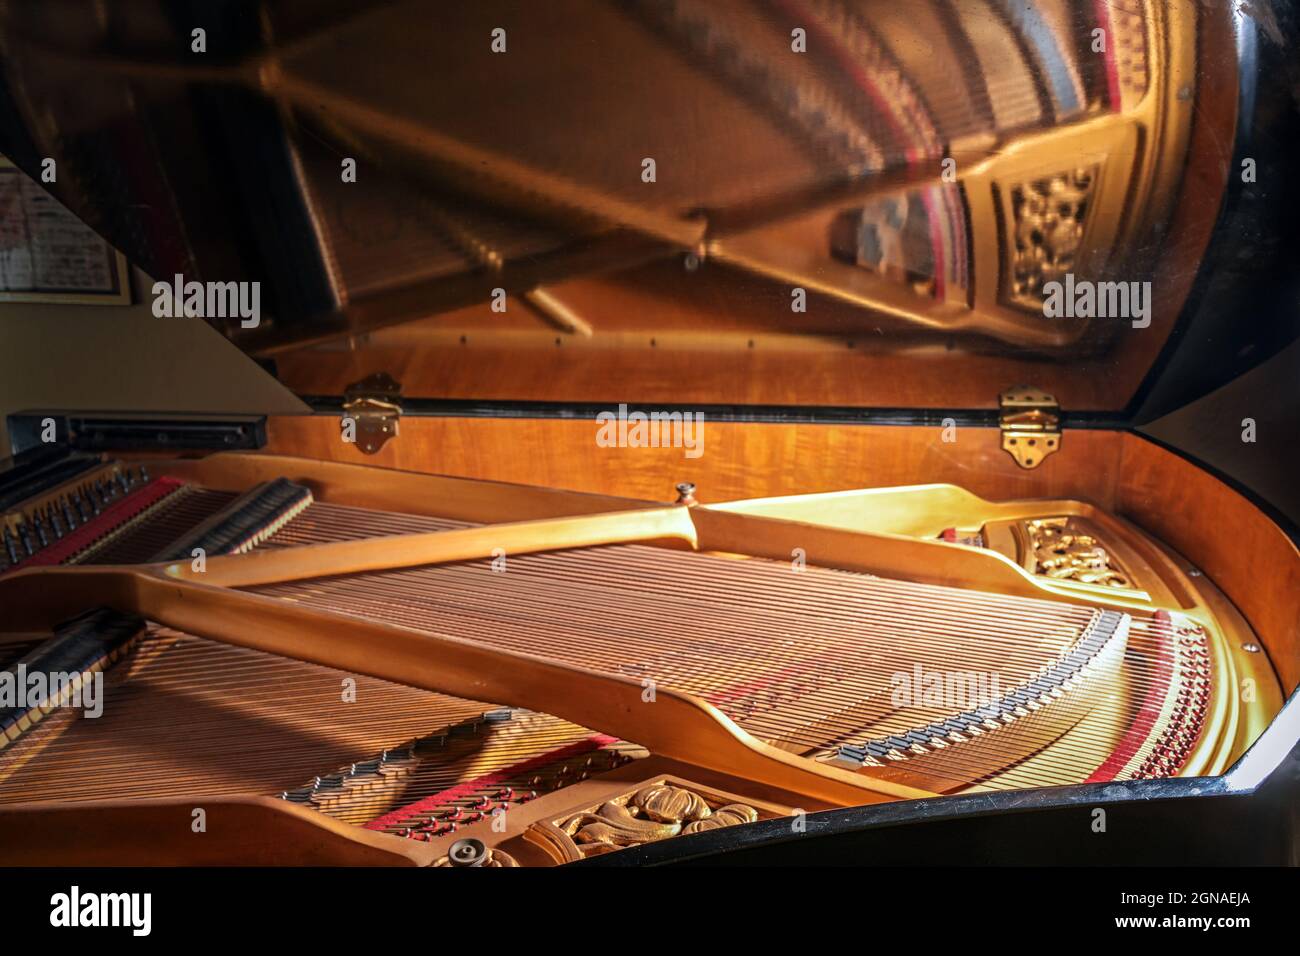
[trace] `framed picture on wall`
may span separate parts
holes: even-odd
[[[57,201],[36,182],[12,164],[0,156],[0,302],[124,305],[131,303],[129,271],[126,258]]]

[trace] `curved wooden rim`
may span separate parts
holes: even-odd
[[[209,796],[85,802],[38,802],[0,807],[0,864],[12,866],[152,866],[165,859],[169,865],[212,866],[230,865],[427,866],[444,853],[436,846],[352,826],[310,809],[267,796]],[[204,830],[194,830],[194,810],[204,810]]]

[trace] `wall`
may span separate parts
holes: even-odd
[[[191,318],[157,318],[151,313],[150,280],[141,273],[134,274],[136,304],[129,306],[78,306],[37,303],[0,303],[0,458],[10,454],[5,419],[12,413],[26,410],[123,412],[304,413],[308,408],[202,320]]]

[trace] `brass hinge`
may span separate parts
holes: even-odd
[[[999,397],[1000,423],[1002,448],[1010,454],[1022,468],[1030,469],[1038,467],[1046,457],[1059,450],[1061,442],[1060,421],[1060,408],[1054,396],[1032,386],[1017,386],[1004,391]]]
[[[379,372],[346,387],[341,424],[345,439],[354,442],[364,454],[376,454],[389,439],[397,437],[401,411],[401,385],[387,373]]]

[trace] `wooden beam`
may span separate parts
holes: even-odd
[[[445,851],[432,845],[355,827],[310,809],[266,796],[226,796],[183,799],[173,798],[80,803],[34,803],[0,808],[0,865],[11,866],[427,866]],[[207,831],[196,835],[192,829],[192,812],[197,805],[207,810]]]

